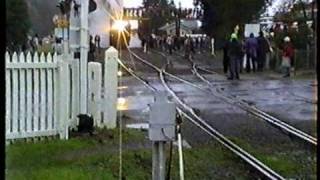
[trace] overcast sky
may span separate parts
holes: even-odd
[[[126,0],[122,1],[124,2],[124,7],[135,7],[142,6],[142,0]],[[183,7],[192,8],[193,6],[193,0],[174,0],[176,5],[178,6],[178,3],[181,2],[181,6]],[[169,0],[167,1],[171,2]]]

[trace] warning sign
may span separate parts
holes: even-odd
[[[257,36],[258,38],[260,29],[260,24],[246,24],[245,27],[244,35],[247,39],[252,32],[256,38]]]

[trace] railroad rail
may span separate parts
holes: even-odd
[[[169,75],[174,78],[186,83],[191,84],[187,81],[182,79],[176,76],[165,71],[166,68],[170,61],[166,58],[167,62],[164,66],[160,68],[147,61],[140,57],[129,49],[129,53],[131,53],[134,57],[155,70],[159,73],[160,79],[163,85],[166,89],[174,98],[179,106],[181,106],[177,108],[178,113],[182,115],[194,124],[216,140],[228,149],[234,153],[250,165],[257,170],[266,177],[270,179],[284,179],[283,177],[264,164],[253,156],[231,141],[215,129],[204,120],[196,114],[192,108],[186,104],[181,101],[181,100],[175,93],[172,89],[171,90],[165,80],[164,75]],[[137,75],[130,68],[126,67],[122,61],[118,59],[119,64],[130,74],[141,82],[152,91],[157,91],[157,89],[152,86],[147,82]],[[180,107],[182,106],[188,113],[183,111]]]
[[[275,127],[303,140],[316,146],[317,146],[317,138],[314,137],[304,132],[273,116],[247,103],[242,100],[235,97],[230,96],[224,93],[222,89],[219,85],[215,85],[213,84],[202,75],[198,72],[198,69],[203,71],[206,72],[222,76],[218,73],[214,71],[199,67],[198,66],[192,59],[190,59],[192,66],[192,72],[200,79],[208,85],[209,89],[209,90],[199,86],[191,82],[187,82],[186,80],[181,80],[181,78],[176,78],[167,72],[166,74],[176,79],[184,82],[203,91],[205,91],[209,92],[216,97],[228,103],[228,104],[235,105],[238,107],[260,119],[265,121]],[[161,55],[165,57],[167,56],[161,52],[155,51],[156,52]],[[176,54],[183,57],[183,56],[177,53]]]

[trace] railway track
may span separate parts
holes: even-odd
[[[178,106],[177,109],[178,113],[183,116],[195,125],[201,129],[220,143],[229,150],[238,156],[243,160],[253,167],[253,168],[259,172],[265,177],[269,179],[284,179],[283,177],[264,164],[253,156],[234,143],[219,132],[210,125],[203,119],[196,114],[193,109],[182,101],[175,93],[172,89],[170,89],[165,79],[165,75],[168,75],[185,83],[191,83],[178,77],[165,71],[170,62],[166,57],[167,62],[164,66],[160,68],[145,60],[133,52],[129,50],[130,53],[137,59],[144,64],[145,64],[159,73],[159,76],[162,84],[165,88],[174,98]],[[142,78],[137,75],[134,71],[129,68],[119,59],[118,60],[119,64],[131,75],[143,83],[146,87],[155,92],[158,90],[152,86],[146,81]]]
[[[181,79],[171,75],[172,74],[166,73],[166,74],[176,79],[184,82],[203,91],[209,92],[216,97],[220,99],[229,104],[234,105],[245,111],[266,122],[270,124],[274,127],[278,128],[284,132],[286,132],[300,139],[313,145],[317,146],[317,138],[314,137],[296,128],[281,120],[277,118],[272,116],[265,112],[242,100],[224,93],[222,88],[218,85],[213,84],[197,71],[199,70],[221,76],[224,76],[214,71],[199,67],[191,58],[190,60],[192,67],[192,72],[200,79],[208,85],[208,89],[199,86],[193,83]],[[164,57],[167,56],[162,52],[154,51]],[[180,53],[178,55],[183,57]]]

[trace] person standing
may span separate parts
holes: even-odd
[[[245,43],[246,51],[246,69],[247,73],[250,73],[251,67],[250,69],[250,64],[252,64],[252,69],[254,73],[256,70],[257,64],[256,60],[257,56],[257,52],[258,44],[257,39],[255,38],[253,33],[250,33],[250,35],[248,39],[247,39]]]
[[[93,38],[90,34],[89,43],[89,47],[88,58],[88,62],[90,62],[94,61],[95,57],[94,55],[95,51],[95,45],[93,41]]]
[[[98,35],[96,35],[94,39],[94,43],[96,48],[98,49],[98,53],[100,53],[100,36]]]
[[[217,56],[215,54],[215,40],[213,36],[211,39],[211,53],[213,56]]]
[[[270,48],[267,40],[264,36],[264,34],[261,30],[259,33],[259,37],[257,38],[258,44],[258,49],[257,53],[258,57],[258,71],[261,71],[262,72],[264,68],[266,60],[266,54],[269,52]]]
[[[290,77],[290,73],[291,61],[293,60],[294,54],[294,49],[292,43],[291,44],[290,39],[287,35],[284,39],[284,43],[282,55],[282,67],[284,75],[283,77]]]
[[[244,72],[243,71],[243,67],[244,69],[243,64],[244,60],[246,52],[245,54],[246,51],[245,46],[245,40],[243,39],[240,44],[241,46],[241,51],[239,59],[240,57],[240,73]]]
[[[223,45],[223,70],[225,74],[227,74],[229,65],[229,60],[228,51],[229,41],[226,39]]]
[[[191,38],[189,37],[188,36],[185,40],[184,44],[185,50],[185,58],[188,59],[190,58],[191,48]]]
[[[169,49],[169,53],[171,56],[172,52],[172,50],[173,46],[172,48],[173,44],[173,40],[170,34],[167,38],[167,45]]]
[[[228,78],[228,80],[238,79],[238,80],[240,79],[239,75],[240,65],[241,47],[241,44],[237,38],[238,37],[234,34],[232,34],[231,37],[231,42],[229,42],[229,44],[228,55],[230,59],[230,64],[229,62],[230,68],[230,75]]]
[[[39,39],[38,34],[35,34],[34,38],[33,39],[33,49],[34,47],[33,52],[38,51],[39,45]]]
[[[265,66],[267,70],[271,68],[274,68],[275,66],[275,55],[274,51],[276,50],[276,46],[274,40],[274,32],[270,32],[268,37],[267,38],[269,45],[269,52],[267,53],[266,60],[266,66]]]
[[[74,11],[74,17],[79,17],[80,13],[79,11],[80,5],[81,4],[79,4],[74,0],[73,0],[74,6],[73,5]]]
[[[29,34],[27,37],[27,50],[32,52],[34,48],[32,47],[34,47],[33,44],[32,38]]]

